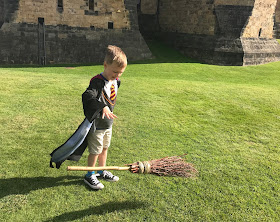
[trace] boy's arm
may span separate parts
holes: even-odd
[[[106,117],[109,119],[113,119],[118,117],[112,112],[111,112],[110,108],[107,106],[106,105],[103,109],[102,115],[102,119],[104,119]]]
[[[97,81],[92,81],[86,91],[82,94],[82,98],[84,113],[87,119],[91,122],[96,118],[96,117],[102,110],[102,109],[107,105],[102,102],[99,99],[101,95],[103,87],[104,87],[104,82],[102,81]]]

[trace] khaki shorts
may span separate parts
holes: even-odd
[[[112,132],[112,128],[108,129],[102,130],[95,130],[95,132],[90,131],[88,134],[87,138],[89,153],[94,154],[101,154],[103,150],[103,148],[109,148],[111,140]]]

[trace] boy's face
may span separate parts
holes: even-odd
[[[115,79],[120,77],[125,70],[127,66],[121,67],[120,68],[116,62],[111,63],[113,64],[107,64],[105,61],[104,64],[104,70],[103,75],[107,80],[111,81],[115,80]]]

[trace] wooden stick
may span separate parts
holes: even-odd
[[[75,166],[68,166],[67,169],[69,171],[90,171],[107,170],[130,170],[131,167],[127,166],[129,167],[124,167],[112,166],[96,167],[91,167]]]

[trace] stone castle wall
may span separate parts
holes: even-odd
[[[280,34],[280,0],[0,0],[0,63],[81,63],[102,62],[105,48],[109,43],[121,46],[128,56],[129,60],[134,60],[150,58],[151,54],[139,30],[146,38],[157,37],[176,48],[189,57],[195,58],[202,62],[226,65],[253,65],[280,60],[280,46],[273,37]]]
[[[129,10],[126,9],[123,0],[95,0],[90,10],[89,5],[89,0],[71,0],[63,1],[63,7],[58,7],[57,0],[20,0],[19,3],[19,8],[16,14],[14,22],[21,23],[38,24],[38,17],[42,17],[46,18],[45,24],[54,26],[57,25],[65,25],[73,27],[88,27],[93,26],[97,28],[102,28],[106,29],[108,26],[108,22],[114,22],[114,28],[119,29],[125,28],[129,29],[130,27]]]
[[[265,0],[267,1],[259,0],[255,0],[254,8],[253,9],[251,14],[248,19],[243,31],[242,32],[241,37],[248,38],[266,38],[270,39],[273,38],[274,32],[273,33],[274,29],[273,30],[274,24],[274,15],[277,1],[275,0]]]
[[[178,49],[184,54],[204,62],[225,65],[253,65],[265,63],[271,61],[276,61],[280,59],[280,46],[273,38],[274,13],[277,0],[202,0],[181,0],[173,1],[165,0],[155,1],[157,6],[151,5],[150,0],[141,0],[141,14],[139,17],[139,24],[141,24],[141,30],[144,35],[151,33],[155,33],[154,35]],[[148,5],[153,8],[147,15]],[[155,11],[153,15],[151,11]]]
[[[276,8],[275,17],[275,37],[278,39],[280,39],[280,0],[277,0]]]
[[[102,62],[106,46],[110,44],[116,45],[122,48],[127,55],[129,60],[136,60],[150,58],[151,54],[142,36],[139,31],[137,13],[136,0],[117,0],[95,0],[93,5],[89,6],[89,0],[63,0],[63,7],[58,7],[58,1],[44,0],[0,0],[0,11],[4,11],[2,22],[0,16],[0,64],[7,64],[11,63],[22,64],[26,63],[28,64],[77,63],[83,63]]]
[[[209,4],[207,0],[203,0],[191,1],[183,0],[177,1],[161,0],[159,7],[160,12],[159,15],[159,20],[161,31],[166,32],[176,32],[192,34],[197,34],[214,35],[215,21],[215,16],[213,13],[213,4]]]
[[[219,7],[218,10],[221,8],[230,6],[237,9],[242,10],[248,7],[251,8],[254,6],[254,0],[234,0],[236,1],[228,0],[178,0],[174,1],[166,0],[141,0],[141,10],[142,14],[149,15],[157,15],[160,26],[161,31],[166,32],[176,32],[192,34],[215,35],[216,22],[215,8]],[[231,14],[226,16],[230,17],[233,15],[242,15],[242,12],[231,12]]]

